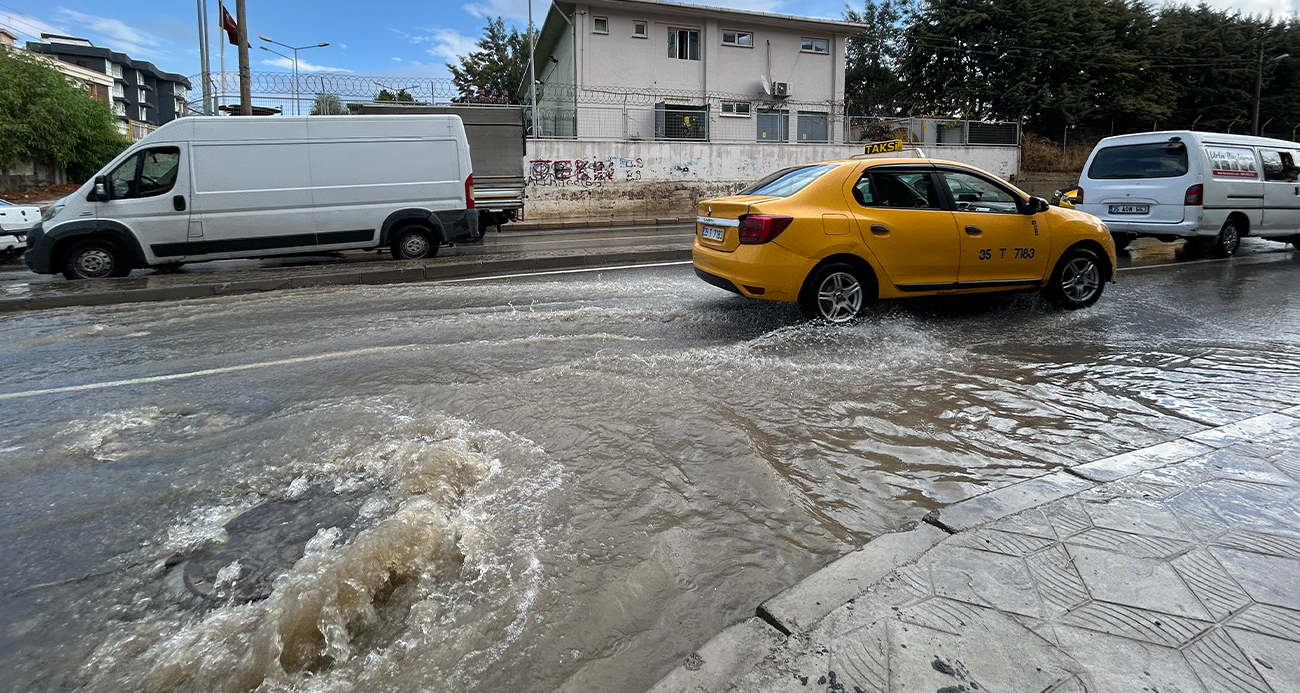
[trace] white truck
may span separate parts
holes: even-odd
[[[186,117],[167,123],[123,152],[78,190],[47,209],[43,221],[29,230],[25,264],[37,273],[62,273],[69,279],[124,276],[132,269],[211,260],[385,248],[400,260],[434,256],[439,244],[476,237],[479,233],[469,149],[460,118],[448,115],[359,116],[341,117]]]
[[[1300,239],[1300,144],[1276,139],[1205,132],[1167,131],[1135,134],[1105,138],[1096,145],[1081,175],[1075,208],[1103,219],[1121,248],[1137,236],[1152,236],[1168,241],[1184,238],[1201,243],[1220,257],[1234,254],[1243,235],[1293,242]]]

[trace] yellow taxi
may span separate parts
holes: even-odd
[[[1071,310],[1090,306],[1100,298],[1106,281],[1114,281],[1115,246],[1105,225],[1091,215],[1050,205],[1044,199],[1030,196],[985,171],[959,163],[925,159],[874,158],[824,162],[788,168],[772,174],[734,196],[700,202],[692,259],[697,276],[711,284],[748,297],[798,303],[808,316],[839,324],[857,319],[875,299],[1039,289],[1054,302]]]

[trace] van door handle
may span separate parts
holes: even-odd
[[[186,211],[186,201],[183,195],[175,195],[173,198],[173,207],[175,211]]]
[[[888,235],[890,232],[889,228],[883,225],[877,224],[871,225],[871,232],[876,235]]]
[[[969,235],[973,236],[977,236],[982,234],[982,229],[976,226],[972,225],[966,225],[965,228],[965,232]]]

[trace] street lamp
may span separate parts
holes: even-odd
[[[298,51],[312,48],[329,46],[329,42],[321,42],[317,44],[299,47],[291,46],[287,44],[276,41],[264,35],[260,35],[259,39],[288,49],[293,52],[292,62],[293,66],[293,86],[292,91],[295,108],[295,115],[300,114],[298,79]],[[289,58],[264,46],[262,48],[283,57]]]
[[[1262,83],[1264,70],[1264,66],[1283,59],[1289,57],[1289,53],[1285,53],[1274,57],[1265,62],[1264,57],[1264,50],[1261,45],[1258,56],[1257,72],[1257,76],[1252,124],[1252,134],[1256,135],[1260,135],[1260,110]]]

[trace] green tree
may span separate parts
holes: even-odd
[[[127,146],[129,141],[117,130],[117,120],[108,104],[90,98],[87,92],[69,83],[64,76],[37,56],[18,50],[0,50],[0,164],[27,160],[62,166],[73,180],[84,180]]]
[[[415,103],[414,97],[404,88],[399,89],[395,94],[384,87],[376,96],[374,100],[380,102]]]
[[[507,32],[502,18],[489,19],[483,35],[477,43],[478,49],[459,59],[459,65],[448,64],[454,83],[461,95],[461,100],[472,102],[521,103],[518,92],[528,73],[528,42],[526,32],[522,34],[512,26]]]
[[[343,104],[337,94],[327,93],[317,93],[310,111],[310,115],[346,115],[349,111]]]
[[[896,115],[906,110],[907,87],[898,74],[898,60],[904,53],[904,47],[901,39],[905,21],[912,11],[910,0],[865,0],[863,10],[845,8],[844,19],[865,24],[867,28],[846,40],[845,100],[852,112],[865,115]]]

